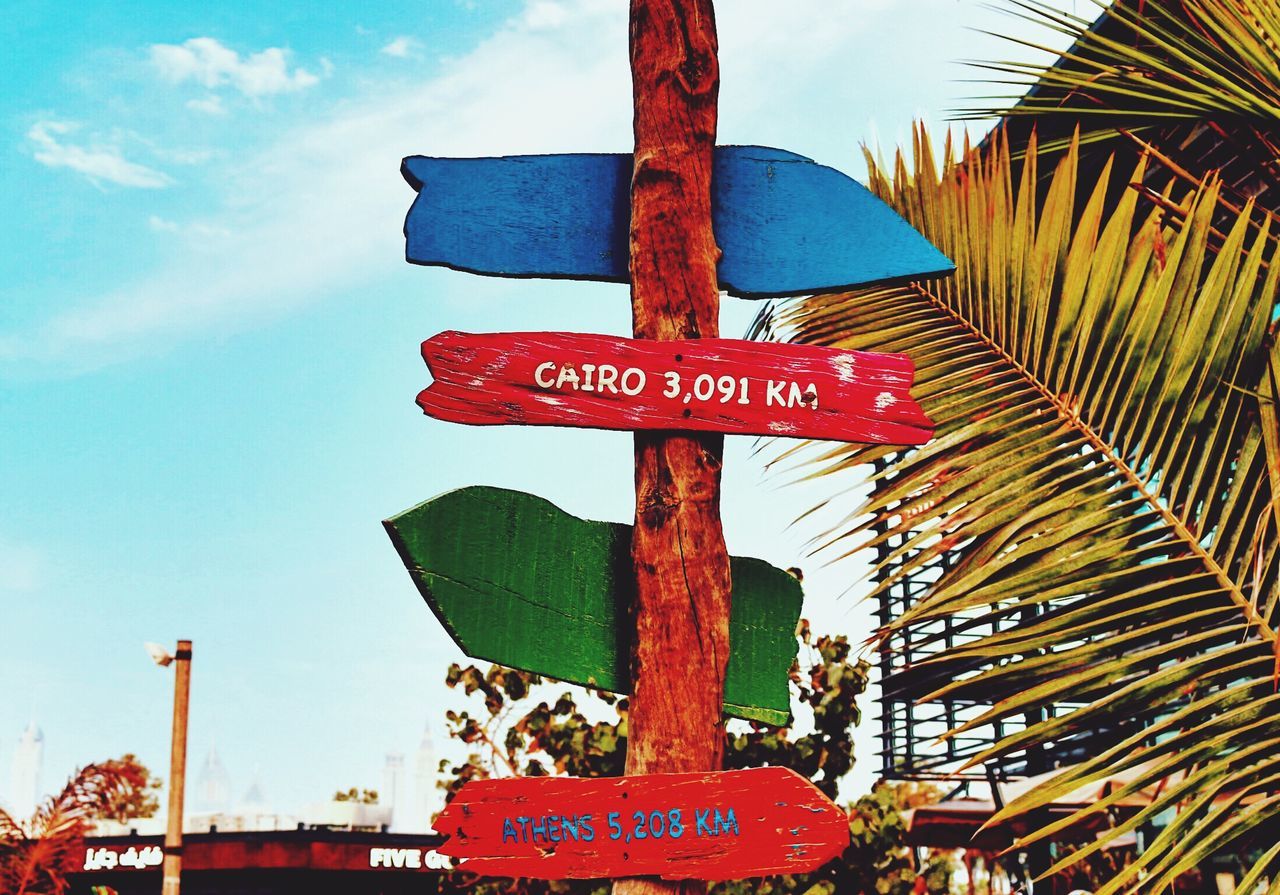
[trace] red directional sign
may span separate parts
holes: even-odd
[[[428,416],[468,424],[531,424],[631,430],[648,429],[695,430],[857,442],[920,444],[932,437],[932,424],[909,394],[915,367],[906,355],[843,350],[807,345],[711,339],[661,341],[562,333],[505,333],[473,334],[449,331],[423,342],[422,353],[435,381],[416,398]]]
[[[724,772],[645,775],[596,779],[552,777],[490,779],[468,782],[438,818],[435,830],[450,838],[437,851],[464,860],[460,869],[482,875],[551,879],[659,876],[665,879],[726,880],[813,870],[842,853],[850,840],[847,816],[810,782],[788,768],[768,767]]]

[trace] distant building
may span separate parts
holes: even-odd
[[[367,804],[356,801],[331,801],[314,803],[305,807],[299,820],[305,827],[312,829],[320,829],[387,832],[390,828],[392,813],[389,807],[380,803]]]
[[[405,766],[405,756],[401,753],[388,753],[385,757],[382,786],[379,792],[379,803],[390,809],[390,829],[395,832],[406,826],[413,826],[410,815],[412,805],[406,794],[408,783]]]
[[[266,805],[265,789],[261,781],[260,769],[255,768],[253,777],[249,786],[241,800],[241,807],[245,810],[262,810]]]
[[[435,850],[443,837],[428,834],[398,835],[377,830],[294,827],[273,829],[197,831],[189,830],[184,838],[182,891],[217,895],[252,892],[256,895],[293,895],[300,892],[351,895],[416,895],[444,890],[439,876],[450,861]],[[86,839],[83,847],[71,856],[77,868],[68,875],[72,895],[94,891],[93,886],[122,895],[152,895],[160,891],[164,850],[162,829],[147,832],[107,834],[100,832]]]
[[[204,812],[225,812],[231,806],[231,779],[216,750],[216,744],[211,744],[198,776],[193,800],[197,809]]]
[[[193,788],[188,790],[192,796],[193,808],[185,813],[183,828],[186,834],[240,834],[311,830],[388,833],[392,822],[392,807],[379,792],[379,801],[370,805],[360,801],[339,801],[335,798],[311,803],[298,810],[282,811],[270,803],[259,770],[255,769],[251,782],[237,803],[230,805],[230,777],[215,748],[210,748]],[[95,821],[95,835],[109,837],[136,836],[162,836],[167,820],[161,812],[154,817],[133,819],[125,823],[110,821]],[[389,771],[395,771],[395,758],[399,758],[399,775],[404,778],[404,756],[389,755]]]
[[[183,830],[191,832],[227,832],[272,831],[295,828],[301,819],[294,814],[275,811],[268,804],[260,770],[255,768],[250,784],[236,805],[232,805],[229,795],[231,788],[230,777],[213,747],[202,768],[199,786],[200,810],[186,813]]]
[[[377,802],[324,800],[285,810],[270,801],[258,768],[238,800],[233,795],[232,778],[213,743],[188,784],[188,807],[183,821],[184,832],[194,834],[230,834],[278,832],[302,829],[359,832],[425,834],[432,830],[432,815],[443,807],[443,792],[437,788],[438,759],[429,725],[423,733],[411,768],[404,752],[386,752]],[[119,823],[101,820],[95,824],[97,836],[155,836],[164,833],[165,817],[161,811],[155,817]]]
[[[20,736],[12,758],[10,787],[7,799],[11,813],[19,819],[25,819],[33,813],[43,792],[41,781],[43,766],[44,735],[32,719]]]
[[[415,757],[414,780],[414,791],[412,810],[400,825],[400,829],[417,832],[431,830],[432,815],[442,807],[443,795],[436,785],[439,779],[438,758],[433,742],[430,725],[424,726],[424,732]]]

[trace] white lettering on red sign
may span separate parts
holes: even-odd
[[[448,858],[431,849],[371,847],[369,851],[369,864],[370,868],[391,869],[449,869],[451,865]]]
[[[135,869],[145,869],[163,864],[163,850],[158,846],[146,846],[141,849],[131,846],[126,849],[112,847],[86,848],[83,871],[113,870],[119,867]]]
[[[422,867],[422,850],[415,848],[391,848],[375,847],[370,849],[369,862],[371,868],[418,869]]]
[[[562,364],[555,361],[543,361],[534,368],[533,377],[535,385],[544,390],[593,392],[635,397],[644,391],[648,384],[648,377],[644,370],[636,367],[619,368],[610,364]],[[664,371],[661,396],[688,404],[693,402],[748,405],[752,403],[752,381],[749,377],[718,376],[702,372],[688,380],[676,371]],[[802,384],[793,380],[764,379],[765,390],[764,401],[766,407],[805,407],[817,411],[819,404],[818,392],[815,383]]]

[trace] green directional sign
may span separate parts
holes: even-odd
[[[518,491],[476,486],[449,492],[384,521],[384,526],[425,600],[460,648],[471,657],[617,693],[629,693],[630,627],[627,612],[634,586],[630,549],[630,525],[584,520],[568,514],[545,499]],[[729,660],[725,687],[726,713],[779,726],[790,720],[788,672],[796,651],[795,631],[803,600],[800,585],[791,575],[758,559],[733,557]]]

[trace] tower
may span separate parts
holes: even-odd
[[[388,753],[385,757],[382,782],[382,787],[379,791],[379,802],[390,809],[389,825],[393,831],[399,831],[407,824],[412,827],[411,805],[405,797],[405,791],[407,782],[405,768],[405,756],[401,753]]]
[[[429,723],[427,724],[415,756],[414,779],[414,794],[411,812],[405,812],[408,816],[403,819],[405,823],[412,824],[414,831],[425,831],[431,829],[432,815],[438,806],[441,796],[436,785],[439,776],[438,769],[438,759],[434,746]]]
[[[266,808],[265,790],[261,778],[261,771],[259,767],[255,767],[251,781],[241,800],[241,807],[247,811],[251,810],[261,812]]]
[[[198,777],[196,793],[196,801],[202,811],[219,812],[225,811],[230,807],[231,795],[231,784],[230,777],[216,750],[216,744],[211,744]]]
[[[33,813],[42,794],[41,781],[44,741],[43,733],[31,719],[20,737],[12,757],[9,799],[12,812],[16,818],[25,819]]]

